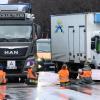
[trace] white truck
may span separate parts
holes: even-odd
[[[51,18],[51,36],[52,60],[53,61],[59,66],[63,63],[67,63],[69,67],[70,67],[73,72],[76,71],[83,66],[84,62],[87,61],[91,63],[92,68],[100,68],[100,15],[99,11],[98,13],[90,12],[92,13],[81,13],[75,14],[57,15],[52,15]],[[74,78],[78,75],[74,74],[76,75],[72,75]]]

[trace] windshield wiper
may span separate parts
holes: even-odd
[[[29,42],[29,39],[25,38],[18,38],[18,42]]]

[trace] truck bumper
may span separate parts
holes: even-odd
[[[14,77],[26,78],[27,76],[27,74],[25,73],[19,73],[15,74],[7,74],[7,78]]]

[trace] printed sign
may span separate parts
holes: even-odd
[[[7,69],[16,69],[16,62],[13,60],[8,60],[7,63]]]

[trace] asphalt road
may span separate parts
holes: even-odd
[[[54,73],[42,72],[43,73],[39,73],[38,83],[37,87],[33,86],[29,86],[24,83],[9,83],[6,85],[1,85],[0,88],[0,100],[100,100],[100,83],[96,83],[93,85],[72,85],[65,87],[67,88],[62,88],[58,85],[56,85],[56,84],[58,80],[58,75]]]
[[[65,88],[61,88],[58,86],[45,86],[41,87],[37,86],[39,87],[27,86],[26,84],[20,83],[11,83],[6,85],[0,86],[0,99],[0,100],[4,100],[2,99],[1,98],[3,95],[5,98],[5,100],[100,100],[100,85],[98,84],[90,86],[89,85],[87,86],[78,86],[76,85],[68,86]]]

